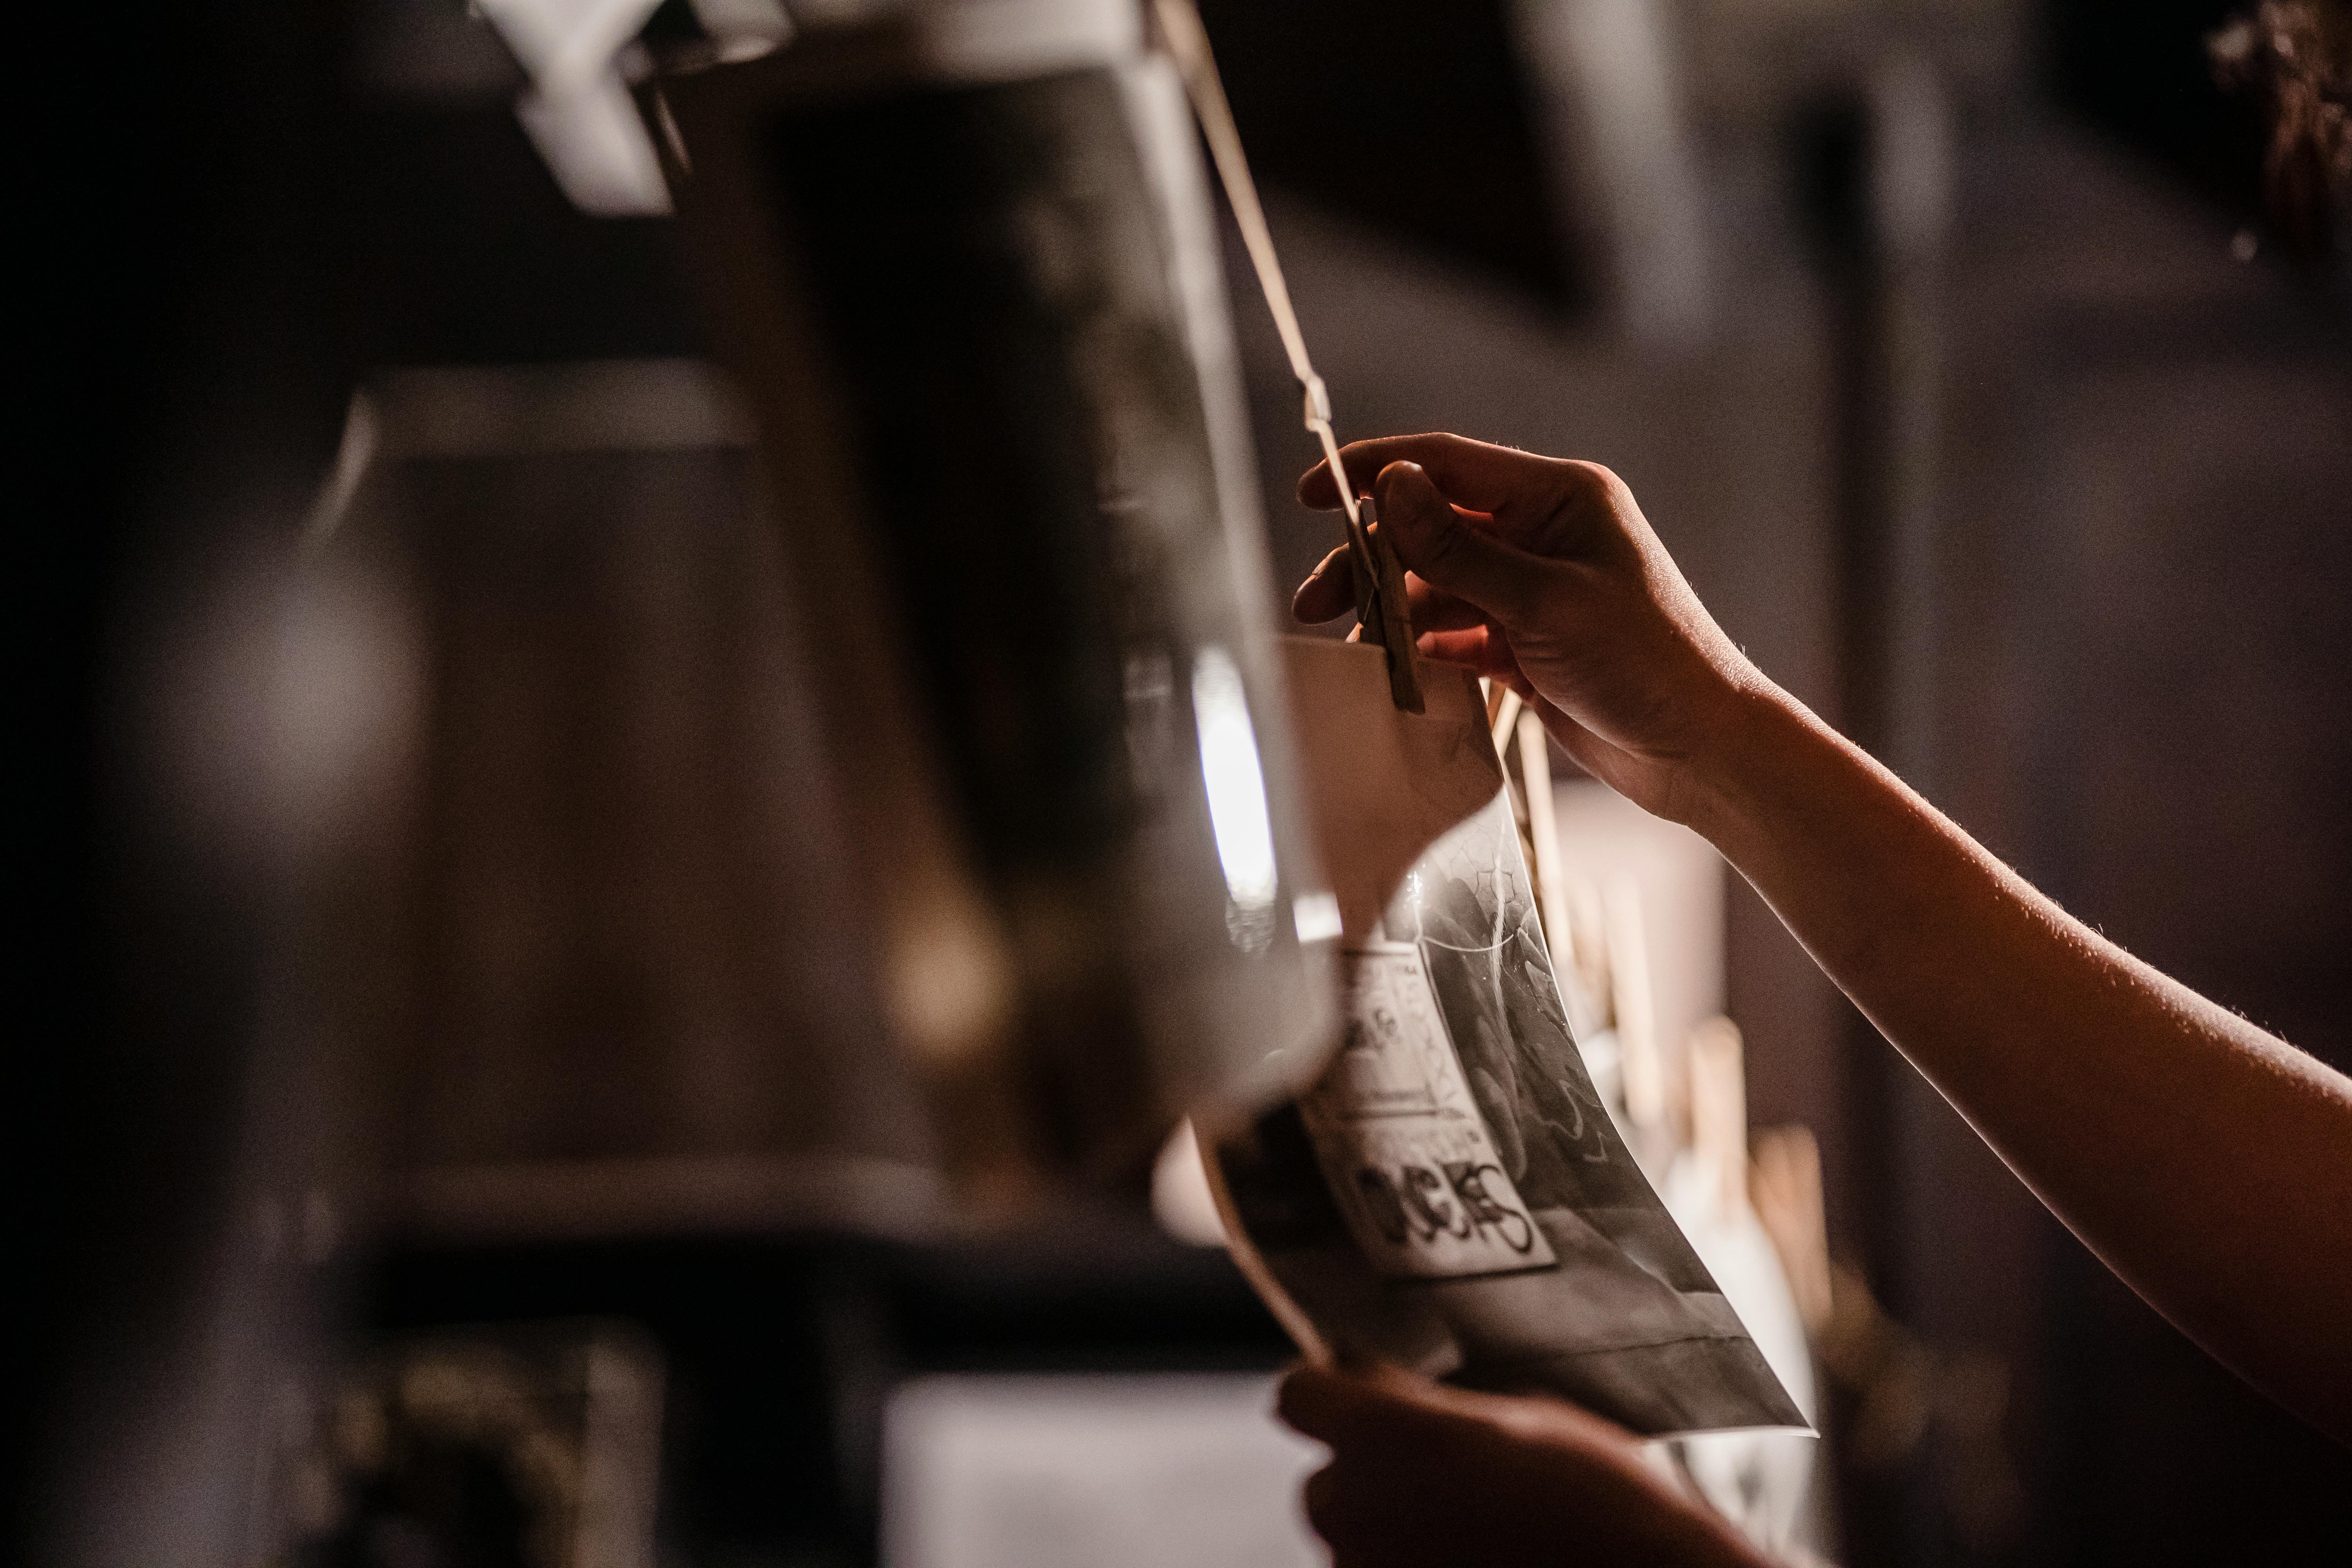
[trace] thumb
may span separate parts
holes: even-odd
[[[1472,526],[1448,503],[1418,464],[1398,460],[1380,471],[1376,483],[1380,523],[1391,540],[1403,564],[1433,586],[1459,597],[1507,626],[1520,617],[1540,574],[1541,562]]]
[[[1334,1370],[1304,1365],[1290,1372],[1279,1389],[1276,1415],[1297,1430],[1338,1449],[1386,1434],[1392,1438],[1446,1421],[1456,1414],[1447,1400],[1452,1392],[1423,1376],[1388,1363],[1366,1363]]]

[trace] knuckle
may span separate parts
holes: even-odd
[[[1469,549],[1465,528],[1457,519],[1439,516],[1430,511],[1413,509],[1405,514],[1407,530],[1415,536],[1416,551],[1432,566],[1439,569],[1438,576],[1445,575],[1444,568],[1459,564]]]
[[[1613,500],[1617,492],[1624,489],[1623,482],[1614,471],[1601,464],[1580,459],[1561,459],[1559,465],[1559,480],[1564,499],[1590,502],[1606,502]]]

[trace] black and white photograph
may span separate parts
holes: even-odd
[[[19,435],[10,448],[18,947],[6,1037],[7,1564],[98,1568],[2347,1568],[2352,1542],[2352,0],[122,0],[20,8]]]
[[[1391,1357],[1472,1388],[1559,1394],[1643,1434],[1808,1425],[1626,1148],[1582,1062],[1559,999],[1508,796],[1504,795],[1425,850],[1386,910],[1380,939],[1346,954],[1347,1044],[1318,1088],[1217,1150],[1235,1212],[1272,1273],[1337,1351]]]

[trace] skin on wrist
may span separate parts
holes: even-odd
[[[1726,706],[1713,742],[1692,772],[1688,826],[1706,838],[1766,900],[1820,964],[1849,993],[1859,967],[1894,927],[1933,922],[1932,911],[1917,906],[1960,863],[1980,856],[1897,777],[1788,693],[1761,679]]]
[[[1746,679],[1729,678],[1679,769],[1676,819],[1709,841],[1737,865],[1740,862],[1734,849],[1757,837],[1772,815],[1773,776],[1786,773],[1794,752],[1825,737],[1826,726],[1798,700],[1758,673]]]

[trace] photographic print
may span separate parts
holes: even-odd
[[[1581,1061],[1555,980],[1507,794],[1502,793],[1423,852],[1369,935],[1350,940],[1344,953],[1346,1037],[1331,1066],[1310,1091],[1219,1144],[1217,1157],[1232,1213],[1274,1282],[1337,1352],[1391,1359],[1468,1387],[1561,1395],[1645,1435],[1807,1425],[1620,1138]]]

